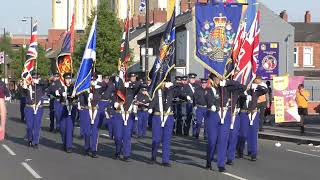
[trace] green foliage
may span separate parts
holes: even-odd
[[[73,56],[73,60],[74,72],[76,72],[79,67],[88,37],[95,14],[97,14],[97,42],[96,55],[97,53],[96,67],[97,71],[103,74],[111,74],[117,71],[117,66],[119,55],[121,36],[122,32],[115,14],[112,11],[110,5],[110,0],[100,0],[97,12],[92,12],[93,16],[89,20],[89,24],[85,31],[85,36],[82,37],[80,41],[76,43],[75,50]]]

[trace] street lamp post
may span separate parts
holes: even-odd
[[[6,55],[4,50],[3,58],[4,62],[3,60],[3,68],[4,78],[4,82],[6,82]],[[3,29],[3,41],[5,41],[6,35],[6,29],[4,28],[0,28]]]
[[[67,0],[67,28],[66,28],[68,32],[69,28],[69,0]],[[57,4],[61,4],[63,2],[60,0],[56,0],[56,1]]]
[[[26,22],[28,18],[29,20],[30,18],[31,23],[30,21],[31,26],[30,31],[31,29],[30,34],[31,35],[30,38],[32,36],[33,22],[33,17],[32,16],[30,17],[25,17],[21,20],[24,22]]]

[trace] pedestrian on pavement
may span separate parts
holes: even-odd
[[[304,88],[304,84],[300,84],[298,87],[298,90],[296,94],[296,100],[298,108],[298,112],[301,118],[300,123],[300,130],[301,134],[304,134],[304,129],[305,131],[304,124],[304,120],[305,118],[308,114],[308,106],[310,94],[309,91],[305,90]]]
[[[260,118],[259,116],[260,121],[259,126],[259,131],[263,131],[263,126],[265,122],[266,117],[265,115],[265,111],[267,107],[267,94],[263,94],[265,95],[259,96],[257,104],[258,111],[260,112],[259,114]],[[255,83],[255,84],[263,86],[267,88],[267,86],[263,81],[262,83],[262,78],[261,76],[257,76],[255,80],[254,79]]]
[[[0,122],[0,140],[3,140],[5,135],[5,131],[6,117],[7,113],[5,103],[5,95],[4,88],[2,87],[0,87],[0,119],[1,117]]]

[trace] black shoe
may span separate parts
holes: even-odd
[[[72,149],[71,148],[67,148],[66,151],[68,153],[72,153]]]
[[[229,165],[233,165],[233,161],[231,160],[227,160],[226,164]]]
[[[54,130],[54,128],[50,128],[49,131],[49,132],[53,132]]]
[[[248,156],[251,156],[252,153],[250,152],[248,152]]]
[[[208,170],[212,170],[212,166],[211,163],[207,163],[206,166],[207,171]]]
[[[218,167],[220,173],[221,172],[225,172],[226,171],[225,167]]]
[[[28,147],[32,147],[33,146],[32,141],[29,141],[28,143]]]
[[[128,157],[123,157],[123,161],[128,162],[130,162],[130,158]]]
[[[207,137],[204,137],[204,141],[208,140],[207,139]]]
[[[34,144],[33,147],[34,149],[38,149],[38,147],[39,149],[38,144]]]
[[[93,150],[92,155],[91,157],[94,158],[98,158],[97,153],[98,152],[94,151]]]
[[[260,127],[259,132],[263,132],[264,130],[265,129],[261,128]]]
[[[120,159],[120,155],[116,153],[113,158],[115,160],[119,160]]]
[[[251,159],[249,160],[253,161],[257,161],[257,158],[255,156],[251,156]]]
[[[156,158],[151,158],[150,161],[149,165],[150,164],[155,164],[156,162]]]
[[[238,153],[238,156],[236,156],[240,159],[244,158],[243,157],[243,153]]]
[[[171,164],[169,163],[162,163],[162,166],[167,167],[171,167]]]
[[[90,151],[91,150],[87,149],[86,148],[84,156],[85,155],[86,156],[90,156]]]

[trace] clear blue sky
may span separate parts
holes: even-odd
[[[52,26],[51,17],[51,0],[0,0],[5,1],[1,3],[0,18],[0,28],[4,27],[9,31],[15,34],[19,34],[30,33],[30,21],[27,23],[20,22],[23,16],[31,16],[35,17],[38,21],[39,25],[38,29],[40,34],[47,34],[48,30]],[[320,0],[259,0],[270,8],[276,13],[279,14],[282,10],[286,9],[289,15],[289,21],[304,21],[304,15],[306,10],[310,10],[312,14],[312,21],[315,22],[315,21],[320,22]],[[0,35],[2,32],[0,29]]]

